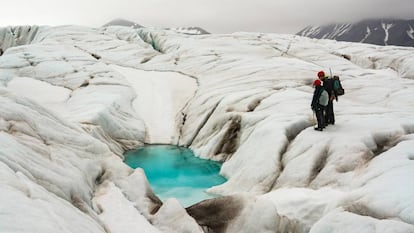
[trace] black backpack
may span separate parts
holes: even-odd
[[[337,97],[338,96],[344,95],[345,91],[342,86],[341,82],[339,78],[339,76],[333,76],[333,89]]]

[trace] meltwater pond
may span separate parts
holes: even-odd
[[[224,183],[226,179],[218,174],[222,163],[201,159],[194,156],[193,152],[187,148],[169,145],[148,145],[136,150],[125,153],[125,163],[134,169],[140,166],[144,170],[153,190],[161,200],[173,197],[179,200],[181,204],[185,207],[189,206],[203,200],[215,197],[214,195],[206,193],[205,190],[213,186]]]

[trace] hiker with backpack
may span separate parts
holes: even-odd
[[[323,82],[323,86],[328,93],[329,95],[329,99],[328,104],[326,107],[325,113],[324,115],[325,119],[325,123],[326,125],[330,124],[334,125],[335,123],[335,118],[334,113],[333,102],[334,98],[337,102],[338,101],[338,97],[339,89],[343,90],[342,87],[338,87],[341,85],[338,76],[335,76],[336,79],[335,79],[331,77],[327,77],[324,72],[325,71],[319,71],[317,74],[318,78]]]
[[[312,83],[315,88],[311,104],[311,108],[315,113],[317,120],[318,125],[314,129],[319,131],[323,131],[323,128],[325,128],[325,119],[324,114],[325,108],[328,104],[329,100],[329,95],[322,85],[321,86],[321,82],[318,78]]]

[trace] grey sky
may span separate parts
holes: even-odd
[[[310,24],[322,24],[334,22],[344,22],[355,21],[368,18],[388,17],[408,19],[414,19],[414,0],[64,0],[13,0],[2,4],[2,12],[0,16],[0,26],[36,24],[41,25],[52,25],[73,24],[97,27],[102,25],[115,18],[121,18],[135,22],[144,26],[167,27],[190,26],[199,26],[213,33],[228,33],[238,31],[273,32],[282,33],[295,33]]]

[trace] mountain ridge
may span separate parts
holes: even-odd
[[[399,46],[414,47],[414,19],[410,20],[398,19],[368,19],[353,23],[348,22],[346,23],[336,23],[317,26],[310,25],[299,31],[296,35],[319,39],[331,39],[339,41],[356,42],[380,45],[394,45]]]
[[[209,34],[211,33],[201,27],[193,26],[191,27],[179,27],[163,28],[166,30],[174,31],[178,33],[180,33],[192,35],[200,35]],[[140,28],[145,27],[135,22],[127,20],[121,18],[117,18],[103,25],[103,27],[114,26],[123,26],[135,28]]]
[[[124,26],[136,28],[140,28],[143,27],[143,26],[139,24],[132,21],[126,20],[121,18],[117,18],[117,19],[112,20],[109,22],[103,25],[103,27],[112,26]]]

